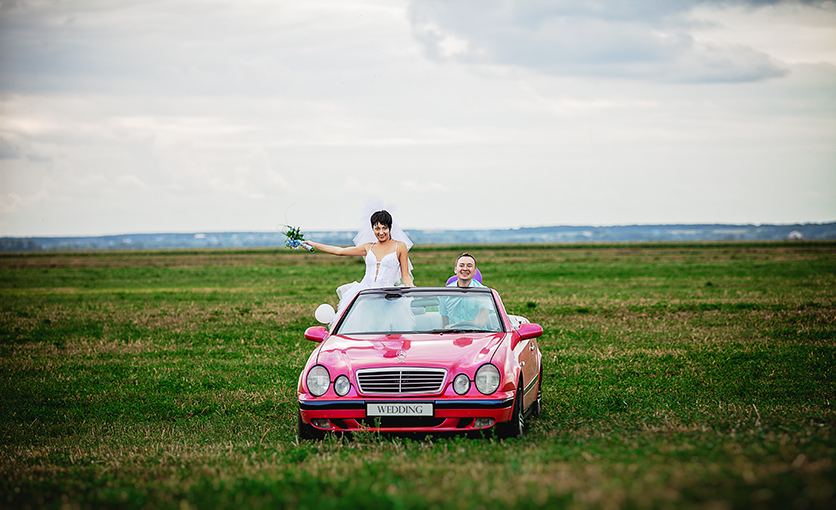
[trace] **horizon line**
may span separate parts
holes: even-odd
[[[712,226],[745,227],[764,227],[769,226],[780,227],[836,224],[836,220],[819,222],[815,221],[782,223],[644,223],[608,224],[601,225],[579,224],[546,225],[497,228],[404,228],[404,231],[439,232],[488,231],[508,231],[528,229],[555,228],[616,228],[639,227],[669,227],[680,226],[689,227]],[[238,233],[257,233],[261,234],[274,233],[284,235],[280,230],[196,230],[192,231],[179,231],[129,232],[109,234],[15,235],[0,235],[0,239],[53,238],[82,238],[111,237],[137,235],[184,235]],[[334,232],[355,232],[355,229],[311,229],[305,231],[311,233]]]

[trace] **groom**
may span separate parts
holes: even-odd
[[[442,316],[442,326],[446,327],[457,323],[478,321],[480,327],[484,327],[479,313],[484,307],[483,296],[477,297],[473,296],[463,297],[446,296],[439,302],[439,311]],[[477,272],[475,258],[468,253],[464,253],[457,258],[454,269],[457,279],[446,286],[456,286],[462,288],[484,287],[483,285],[473,278]]]
[[[465,252],[457,258],[454,267],[454,272],[457,278],[455,281],[449,283],[447,286],[456,286],[465,288],[468,287],[482,287],[483,285],[478,281],[473,279],[477,271],[475,258],[470,254]]]

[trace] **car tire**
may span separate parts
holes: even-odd
[[[508,422],[498,424],[498,430],[500,438],[522,438],[525,431],[525,421],[522,407],[524,394],[523,391],[523,384],[522,379],[520,379],[514,401],[513,410],[511,418]]]
[[[304,423],[301,417],[301,412],[297,412],[297,436],[299,440],[324,440],[325,434],[309,424]]]

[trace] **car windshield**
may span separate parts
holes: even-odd
[[[492,293],[486,287],[461,289],[456,287],[444,288],[413,288],[368,289],[359,294],[334,329],[333,334],[341,335],[360,334],[477,332],[504,332],[504,327],[498,315]]]

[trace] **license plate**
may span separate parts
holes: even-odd
[[[367,403],[367,409],[366,413],[368,417],[381,416],[433,416],[433,403],[378,403]]]

